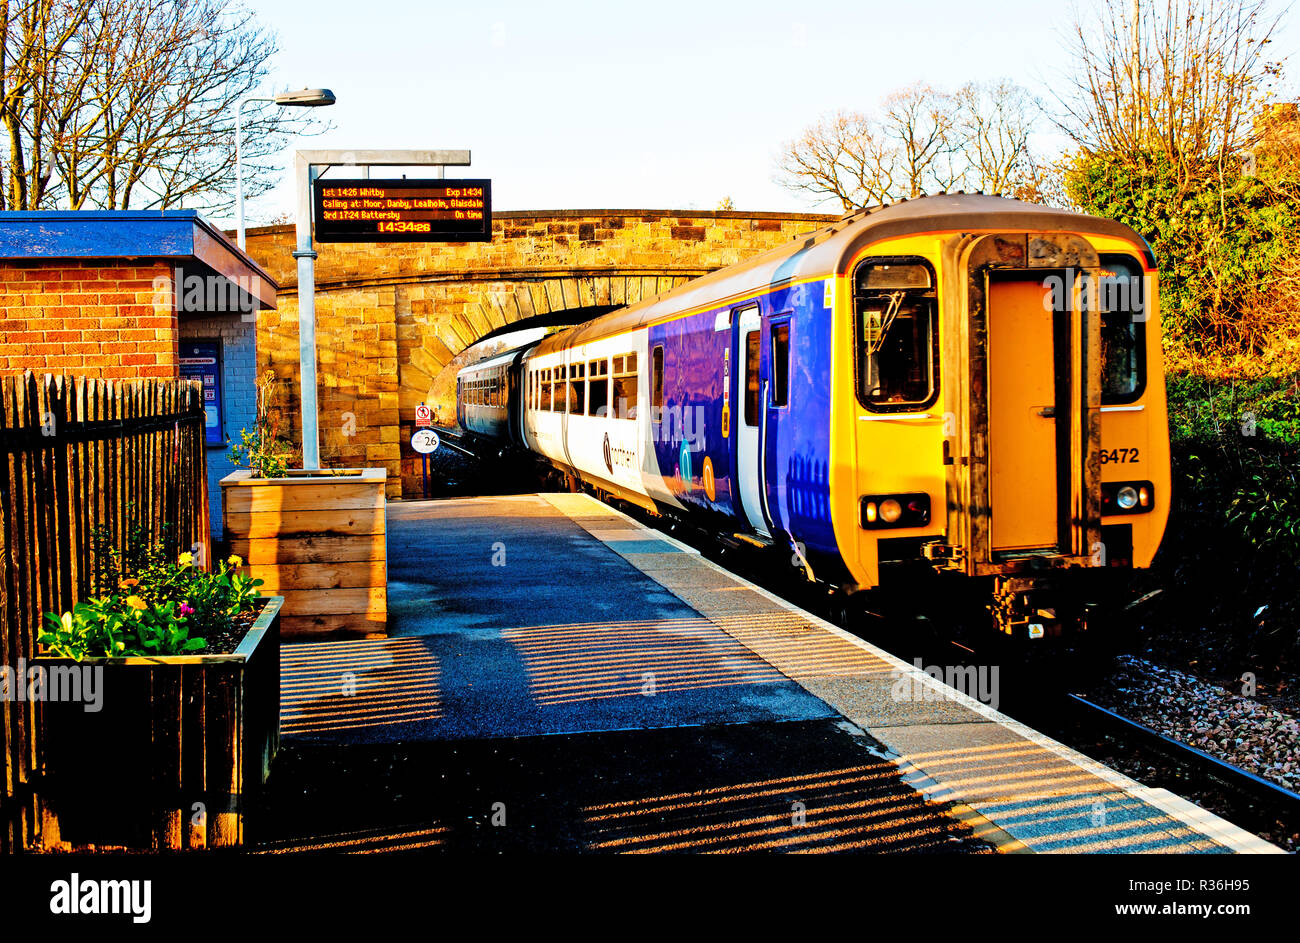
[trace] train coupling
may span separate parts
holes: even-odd
[[[1035,579],[1012,577],[994,577],[993,598],[990,608],[998,630],[1014,639],[1036,639],[1061,636],[1063,629],[1063,622],[1050,585]]]
[[[940,569],[949,568],[961,568],[965,555],[965,549],[960,546],[946,544],[940,541],[933,541],[922,545],[920,549],[923,557]]]

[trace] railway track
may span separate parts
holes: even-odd
[[[435,427],[434,430],[438,435],[440,442],[440,448],[445,447],[470,458],[478,460],[480,456],[466,447],[464,434],[454,430],[442,427]]]
[[[1065,729],[1052,734],[1089,755],[1108,752],[1121,755],[1119,766],[1129,766],[1123,772],[1149,785],[1161,785],[1289,850],[1296,851],[1300,828],[1300,794],[1171,737],[1076,694],[1065,694],[1060,701]]]

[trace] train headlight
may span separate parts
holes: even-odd
[[[1151,510],[1154,505],[1154,486],[1147,480],[1137,482],[1110,482],[1102,484],[1102,503],[1101,512],[1103,516],[1113,515],[1143,513]]]
[[[869,529],[917,527],[928,525],[930,521],[930,496],[924,493],[907,493],[887,495],[869,495],[861,497],[860,508],[861,527]]]

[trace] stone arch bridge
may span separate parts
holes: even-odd
[[[510,330],[579,322],[668,289],[723,266],[745,259],[837,218],[827,215],[721,211],[621,210],[496,212],[491,243],[321,243],[315,269],[321,456],[323,465],[388,467],[391,496],[398,496],[400,476],[408,495],[419,488],[418,468],[408,445],[416,405],[429,398],[435,379],[457,354],[481,340]],[[273,369],[279,378],[276,403],[290,416],[297,415],[298,383],[297,279],[292,225],[248,230],[247,251],[280,285],[277,310],[260,312],[256,331],[259,371]]]

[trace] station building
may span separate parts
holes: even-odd
[[[255,424],[256,329],[259,312],[275,308],[277,283],[218,229],[193,210],[160,211],[82,211],[0,212],[0,375],[32,372],[115,380],[194,377],[203,381],[207,413],[208,473],[212,531],[218,539],[222,531],[220,479],[232,470],[227,444]]]

